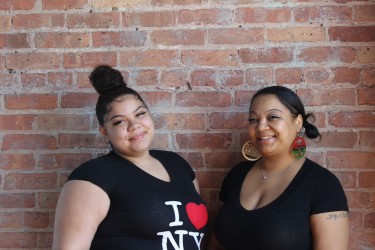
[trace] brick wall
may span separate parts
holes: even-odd
[[[157,130],[154,147],[176,151],[186,158],[195,169],[201,185],[203,195],[213,216],[219,204],[217,195],[223,176],[233,165],[242,160],[240,152],[241,145],[246,139],[246,119],[250,96],[259,88],[275,84],[288,86],[297,91],[309,110],[317,114],[317,124],[323,135],[321,143],[308,142],[308,156],[332,171],[338,176],[346,191],[350,207],[350,249],[375,249],[375,107],[375,1],[334,0],[330,1],[306,0],[277,1],[264,0],[0,0],[0,249],[49,249],[51,245],[54,210],[59,192],[68,174],[79,164],[108,150],[108,146],[99,135],[94,109],[97,96],[86,77],[95,65],[103,63],[112,65],[121,70],[130,86],[141,92],[151,109]]]

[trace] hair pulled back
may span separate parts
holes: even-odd
[[[107,65],[99,65],[92,71],[89,77],[90,82],[95,89],[99,94],[99,97],[96,106],[96,115],[99,123],[102,127],[104,124],[104,118],[110,111],[110,105],[120,97],[124,95],[133,95],[139,100],[147,107],[145,103],[139,94],[134,90],[128,87],[123,78],[121,72]]]
[[[313,113],[305,113],[305,109],[303,103],[295,92],[288,88],[281,86],[271,86],[263,88],[257,91],[252,98],[250,103],[250,107],[252,106],[253,102],[258,96],[271,94],[276,96],[279,100],[291,113],[295,117],[301,114],[303,121],[302,125],[305,129],[305,133],[308,138],[313,139],[321,136],[316,126],[315,126],[308,121],[310,119],[315,122],[315,117]]]

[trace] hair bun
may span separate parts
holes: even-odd
[[[91,73],[89,77],[91,83],[95,89],[99,94],[102,94],[113,90],[114,89],[121,87],[126,87],[127,85],[124,80],[122,75],[121,72],[107,65],[100,65],[95,68]]]

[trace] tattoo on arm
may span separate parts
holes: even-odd
[[[330,220],[336,220],[342,218],[348,218],[348,213],[346,212],[342,212],[340,213],[331,213],[327,215],[329,216],[325,219]]]

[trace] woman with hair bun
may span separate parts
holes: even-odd
[[[161,249],[200,249],[205,237],[207,220],[207,211],[199,192],[199,187],[193,171],[187,162],[175,153],[161,150],[153,150],[149,149],[154,136],[154,125],[146,104],[137,92],[126,85],[120,72],[106,65],[102,65],[95,68],[90,75],[90,82],[99,94],[96,106],[96,113],[100,128],[100,133],[107,138],[112,148],[111,152],[103,156],[85,162],[71,173],[60,195],[56,210],[53,239],[53,249],[63,250],[88,249],[156,250]]]
[[[305,114],[305,109],[299,97],[291,90],[282,86],[271,86],[262,89],[255,93],[250,103],[248,131],[249,140],[243,147],[243,156],[250,161],[240,163],[231,170],[223,181],[219,196],[223,203],[215,222],[215,234],[217,239],[225,249],[236,250],[242,249],[257,250],[346,250],[348,245],[348,208],[346,196],[338,179],[330,171],[305,157],[306,145],[301,133],[303,128],[306,137],[312,139],[321,137],[317,128],[309,122],[309,117],[313,118],[312,114]]]

